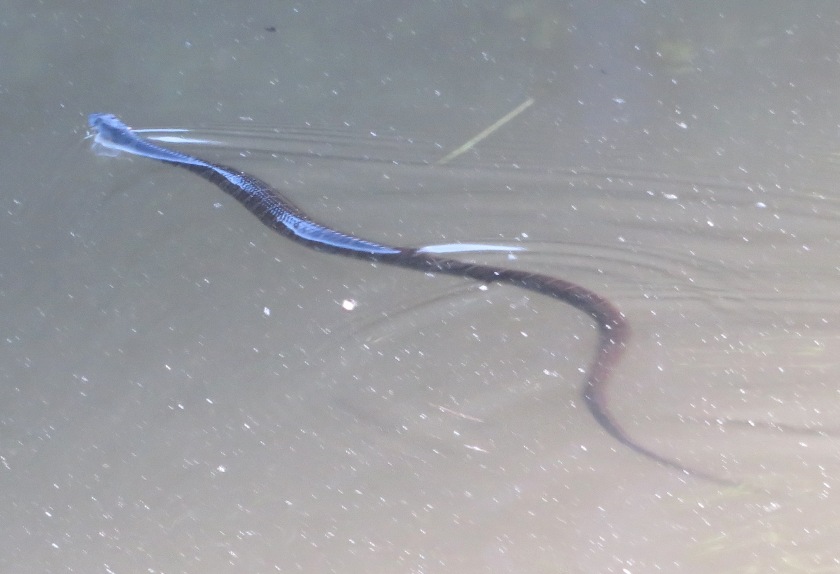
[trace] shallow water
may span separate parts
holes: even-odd
[[[34,572],[779,572],[840,570],[840,516],[832,499],[840,464],[836,349],[840,346],[836,103],[839,8],[832,3],[703,3],[650,1],[591,7],[589,3],[411,4],[360,2],[236,6],[210,2],[189,5],[67,2],[60,11],[9,2],[0,36],[2,115],[3,213],[0,228],[0,305],[5,327],[0,356],[0,564],[4,570]],[[138,158],[97,157],[82,138],[89,112],[114,112],[137,128],[182,128],[220,145],[185,145],[179,149],[246,170],[282,189],[318,220],[372,240],[406,246],[463,242],[518,245],[525,253],[464,253],[463,258],[559,275],[608,297],[627,315],[633,337],[609,387],[612,410],[635,439],[653,450],[738,484],[731,487],[687,476],[640,457],[607,435],[584,409],[579,387],[597,335],[589,319],[567,306],[508,286],[488,286],[317,253],[274,235],[226,195],[190,174]],[[531,96],[535,104],[469,152],[443,167],[434,163]]]

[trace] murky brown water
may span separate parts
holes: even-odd
[[[837,119],[840,6],[814,2],[697,3],[685,2],[438,4],[385,2],[125,4],[78,1],[54,10],[28,2],[8,2],[0,23],[3,188],[0,230],[0,312],[5,326],[0,361],[0,568],[10,572],[840,572],[840,511],[833,494],[840,465],[838,373],[840,283]],[[311,252],[273,235],[234,202],[197,177],[141,159],[96,157],[83,140],[86,113],[108,111],[139,127],[185,127],[222,145],[183,148],[254,173],[274,183],[320,220],[374,240],[402,245],[471,242],[521,244],[526,252],[465,257],[559,275],[608,296],[627,315],[634,336],[610,387],[613,411],[636,440],[653,450],[736,483],[730,487],[684,475],[638,456],[602,431],[579,400],[581,373],[593,353],[594,325],[573,308],[509,287],[480,285]],[[433,163],[531,96],[535,104],[474,149],[445,167]]]

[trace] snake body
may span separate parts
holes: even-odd
[[[607,299],[584,287],[558,277],[488,265],[474,264],[435,255],[417,248],[389,246],[335,230],[313,220],[269,184],[245,172],[166,148],[143,138],[112,114],[90,114],[88,123],[96,145],[156,160],[185,169],[209,181],[234,198],[266,225],[282,235],[316,249],[417,270],[429,273],[440,273],[473,279],[485,283],[504,283],[554,298],[587,314],[593,319],[599,333],[596,351],[586,372],[581,391],[584,402],[597,423],[613,438],[642,456],[682,472],[717,482],[728,482],[706,472],[692,469],[637,442],[624,429],[609,410],[606,389],[611,373],[619,361],[629,337],[629,327],[622,313]]]

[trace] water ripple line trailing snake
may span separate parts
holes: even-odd
[[[245,172],[166,148],[140,136],[114,115],[97,113],[89,115],[89,127],[95,146],[140,156],[183,168],[207,180],[235,199],[271,229],[293,240],[319,250],[417,270],[428,273],[441,273],[489,283],[505,283],[556,299],[590,316],[598,329],[597,349],[586,372],[581,391],[582,398],[592,416],[609,435],[633,451],[662,465],[692,476],[721,484],[735,484],[731,481],[705,471],[689,467],[672,458],[658,453],[633,439],[609,410],[607,386],[611,375],[622,355],[630,334],[629,326],[623,314],[607,299],[584,287],[558,277],[489,265],[475,264],[439,256],[419,248],[389,246],[335,230],[313,220],[269,184]]]

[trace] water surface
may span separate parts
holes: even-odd
[[[155,4],[70,2],[57,9],[11,2],[2,20],[0,94],[4,99],[0,309],[6,325],[0,355],[0,565],[12,572],[657,572],[834,571],[840,519],[832,500],[838,470],[838,307],[837,78],[840,11],[833,3],[696,3],[674,2],[437,4],[364,2]],[[573,309],[511,287],[485,286],[316,253],[277,237],[218,190],[192,175],[140,159],[96,157],[82,137],[90,112],[115,112],[137,128],[184,128],[221,144],[184,146],[184,150],[244,169],[276,185],[319,220],[378,242],[408,245],[462,242],[520,244],[525,253],[466,254],[467,258],[559,275],[607,296],[627,315],[634,337],[609,389],[614,412],[636,439],[651,449],[740,484],[728,487],[681,474],[630,452],[600,429],[579,400],[579,385],[597,334],[589,319]],[[530,97],[534,105],[468,153],[443,167],[435,162]]]

